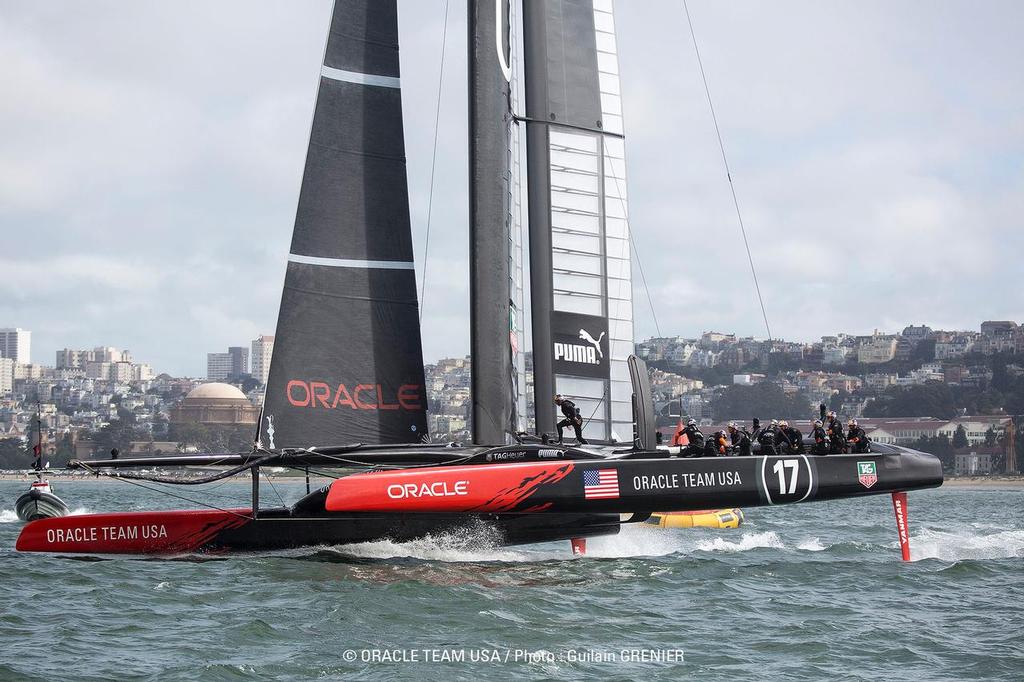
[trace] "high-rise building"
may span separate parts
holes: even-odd
[[[232,377],[237,377],[248,373],[249,359],[249,349],[242,347],[229,347],[226,353],[207,353],[207,380],[220,381]]]
[[[232,358],[229,353],[207,353],[207,379],[213,381],[221,381],[227,378],[231,374]]]
[[[245,347],[228,347],[228,353],[231,357],[231,376],[239,376],[249,374],[249,349]]]
[[[14,360],[0,356],[0,396],[7,396],[13,391],[14,371],[15,364]]]
[[[252,356],[252,376],[257,379],[263,384],[267,383],[274,343],[274,336],[261,335],[256,339],[251,342]]]
[[[18,363],[29,364],[31,361],[30,357],[31,339],[31,331],[19,328],[5,328],[0,330],[0,357],[11,359]]]

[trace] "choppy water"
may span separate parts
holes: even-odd
[[[124,558],[88,560],[16,553],[12,548],[21,525],[11,509],[26,483],[0,481],[0,679],[359,679],[508,677],[518,679],[677,679],[694,675],[709,679],[1023,679],[1024,673],[1024,490],[945,489],[910,494],[913,564],[900,563],[888,497],[747,511],[747,525],[732,531],[627,528],[618,537],[591,539],[587,558],[571,559],[564,543],[517,548],[488,547],[486,529],[468,530],[465,536],[398,544],[388,542],[216,559],[154,560]],[[187,507],[124,484],[57,483],[57,492],[77,511]],[[229,483],[209,493],[218,502],[245,498],[246,487]],[[285,498],[298,496],[299,485],[278,485]]]

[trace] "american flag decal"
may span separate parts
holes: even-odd
[[[619,492],[617,469],[600,469],[598,470],[588,470],[583,472],[584,494],[585,499],[602,499],[619,498]]]

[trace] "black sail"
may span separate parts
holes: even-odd
[[[398,443],[419,441],[426,436],[426,401],[409,210],[399,71],[397,9],[395,0],[335,0],[325,52],[284,285],[259,437],[263,447],[280,448],[352,443]]]

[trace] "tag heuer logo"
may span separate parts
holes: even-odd
[[[859,477],[859,482],[866,488],[871,488],[878,480],[877,476],[876,465],[875,461],[866,461],[864,462],[857,462],[857,466]]]

